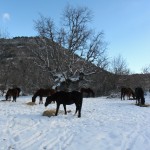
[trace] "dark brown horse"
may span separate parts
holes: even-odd
[[[37,90],[33,96],[32,98],[32,102],[35,102],[36,101],[36,97],[38,97],[39,95],[40,99],[39,104],[43,104],[43,97],[46,97],[51,95],[55,93],[56,91],[53,89],[47,88],[49,89],[44,89],[40,88],[42,89]]]
[[[139,87],[135,88],[136,104],[139,105],[140,105],[140,106],[145,104],[144,92],[142,88],[140,87]]]
[[[129,97],[128,98],[129,100],[132,95],[133,99],[135,99],[135,95],[133,90],[130,88],[123,87],[122,89],[121,87],[121,101],[122,99],[125,100],[125,96]]]
[[[45,106],[46,108],[52,101],[56,101],[57,104],[55,116],[57,116],[59,109],[60,104],[63,104],[65,112],[66,115],[67,113],[66,108],[66,104],[67,105],[75,104],[76,106],[76,110],[75,115],[78,111],[78,117],[81,117],[81,111],[83,98],[82,97],[82,93],[77,91],[67,92],[63,91],[59,91],[52,95],[47,97],[46,99]]]
[[[20,88],[15,88],[11,89],[8,89],[8,90],[5,97],[7,102],[8,98],[11,98],[12,95],[13,99],[12,102],[16,102],[16,98],[20,96],[19,95],[21,90]]]
[[[87,93],[87,97],[95,97],[95,95],[94,91],[90,88],[81,88],[80,91],[82,94],[85,93]]]

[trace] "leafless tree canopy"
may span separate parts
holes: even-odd
[[[0,38],[8,38],[9,36],[9,34],[7,30],[5,29],[0,29]]]
[[[148,65],[142,68],[142,72],[145,74],[149,74],[150,72],[150,65]]]
[[[121,75],[128,75],[130,71],[127,66],[126,60],[124,59],[123,58],[121,55],[118,55],[116,58],[115,56],[111,63],[111,67],[110,71],[114,73],[114,74]]]
[[[91,21],[92,15],[91,11],[87,8],[80,7],[76,8],[70,7],[72,6],[67,6],[63,11],[61,27],[59,28],[56,27],[54,22],[51,18],[47,18],[41,15],[38,20],[34,21],[34,25],[37,32],[38,32],[39,36],[36,41],[39,48],[37,49],[32,49],[35,56],[35,63],[39,66],[44,70],[49,72],[53,78],[57,73],[62,74],[65,79],[78,76],[82,72],[87,75],[88,74],[95,73],[98,67],[104,68],[107,64],[106,49],[106,44],[103,40],[104,33],[100,32],[96,34],[89,28],[89,22]]]

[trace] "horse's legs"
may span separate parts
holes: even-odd
[[[129,92],[129,101],[131,96],[132,97],[133,97],[131,92],[130,94]]]
[[[11,96],[8,96],[8,101],[11,101]]]
[[[136,97],[136,105],[138,103],[138,99]]]
[[[13,96],[13,98],[12,102],[16,102],[16,96]]]
[[[141,105],[141,101],[140,98],[137,98],[136,100],[136,104],[139,105]]]
[[[78,117],[81,117],[81,115],[82,103],[83,100],[81,98],[78,108],[79,106],[78,111]]]
[[[124,100],[124,93],[122,93],[121,98],[121,100]]]
[[[66,107],[65,103],[64,105],[63,103],[64,110],[65,112],[65,116],[67,114]]]
[[[141,105],[141,99],[138,99],[138,105]]]
[[[81,102],[77,104],[75,102],[76,108],[75,115],[77,112],[78,110],[78,118],[82,117],[81,116],[81,112],[82,104],[82,100]]]
[[[76,114],[78,111],[79,110],[77,102],[76,104],[75,102],[76,110],[74,115],[76,115]]]
[[[15,95],[14,100],[16,103],[16,98],[17,98]]]
[[[124,96],[125,96],[123,91],[122,93],[121,91],[121,100],[124,100]]]
[[[78,118],[82,117],[81,116],[81,107],[83,106],[79,105],[78,108]]]
[[[11,96],[7,95],[5,97],[7,102],[7,100],[10,101],[11,101]]]
[[[5,96],[7,102],[8,99],[8,95]]]
[[[144,105],[145,103],[145,98],[143,96],[141,99],[141,105]]]
[[[57,103],[56,111],[55,116],[57,116],[59,109],[60,104]]]
[[[77,105],[76,106],[76,110],[74,116],[76,114],[78,110]]]
[[[41,95],[40,98],[39,104],[43,104],[43,100]]]

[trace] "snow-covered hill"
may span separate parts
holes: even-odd
[[[81,118],[77,118],[77,116],[74,116],[75,106],[73,105],[67,106],[67,110],[71,110],[71,112],[66,115],[61,113],[57,116],[52,117],[48,117],[42,116],[43,111],[45,111],[44,105],[39,105],[38,100],[36,101],[37,105],[33,106],[30,106],[25,103],[32,101],[29,95],[28,97],[19,97],[16,103],[10,102],[0,102],[0,150],[67,150],[142,150],[150,150],[150,107],[141,107],[134,105],[135,101],[131,100],[127,100],[123,101],[117,98],[109,99],[105,97],[91,98],[84,98],[82,110]],[[150,104],[150,97],[148,94],[146,97],[146,104]],[[53,109],[56,107],[54,103],[48,106],[48,109]],[[59,110],[63,110],[62,105]],[[4,99],[2,96],[0,99]]]

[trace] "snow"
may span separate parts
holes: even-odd
[[[38,100],[36,101],[37,105],[31,106],[27,105],[26,103],[31,101],[31,96],[22,96],[17,99],[17,102],[0,102],[0,150],[142,150],[150,150],[150,107],[142,107],[136,106],[134,100],[127,100],[121,101],[120,98],[108,98],[104,97],[90,98],[84,98],[83,103],[81,119],[74,115],[75,109],[74,105],[67,106],[67,110],[71,110],[71,112],[66,115],[60,113],[56,116],[50,117],[42,116],[43,111],[45,111],[44,105],[39,105]],[[145,96],[146,104],[150,104],[150,95]],[[57,106],[55,104],[48,105],[48,109],[53,109]],[[5,97],[0,97],[1,101]],[[59,110],[63,110],[62,105]]]

